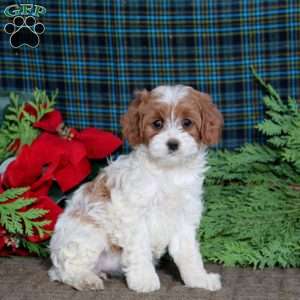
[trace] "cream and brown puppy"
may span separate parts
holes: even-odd
[[[189,86],[159,86],[150,92],[145,90],[137,93],[122,121],[124,135],[135,149],[128,155],[120,156],[117,160],[110,163],[98,176],[95,180],[81,186],[68,202],[65,210],[58,220],[50,245],[53,266],[49,272],[51,280],[61,281],[78,289],[102,289],[106,273],[124,272],[128,287],[138,292],[151,292],[160,288],[159,278],[155,270],[155,262],[168,250],[178,267],[185,285],[195,288],[203,288],[213,291],[221,288],[220,278],[218,274],[207,273],[204,267],[196,238],[196,231],[199,225],[202,211],[202,198],[204,174],[207,169],[206,160],[207,146],[218,142],[223,124],[222,115],[213,104],[209,95],[199,92]]]

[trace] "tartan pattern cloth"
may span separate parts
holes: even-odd
[[[60,1],[20,1],[42,5],[47,9],[47,14],[36,19],[44,24],[46,30],[40,37],[40,45],[34,49],[24,46],[14,50],[9,43],[9,35],[2,30],[0,34],[0,84],[2,89],[30,91],[36,87],[50,91],[59,88],[58,107],[63,113],[68,125],[80,128],[91,126],[102,128],[120,134],[119,120],[122,113],[126,110],[134,90],[145,88],[150,89],[162,84],[186,84],[209,93],[224,115],[225,125],[222,141],[218,147],[234,148],[246,142],[263,141],[253,127],[263,117],[262,92],[252,76],[250,66],[254,66],[262,78],[270,82],[279,93],[285,97],[289,95],[296,98],[300,96],[300,1],[267,0],[235,1],[204,0],[200,1],[165,0],[91,1]],[[1,26],[12,20],[1,13]],[[1,1],[1,11],[14,1]]]

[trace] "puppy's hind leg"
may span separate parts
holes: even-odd
[[[82,226],[80,230],[80,237],[76,235],[79,233],[76,229],[69,236],[64,232],[63,236],[60,235],[60,230],[56,231],[50,243],[51,255],[53,266],[48,273],[51,280],[60,281],[65,283],[79,290],[94,290],[103,289],[104,287],[102,279],[97,274],[95,268],[99,259],[99,257],[106,246],[106,241],[103,234],[98,230],[89,226],[86,231]],[[62,237],[66,240],[64,242],[60,241]]]

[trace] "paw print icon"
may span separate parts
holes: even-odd
[[[13,48],[18,48],[22,46],[27,46],[32,48],[36,48],[39,44],[40,40],[39,34],[40,35],[46,30],[43,24],[35,21],[37,20],[32,16],[28,16],[25,18],[21,16],[16,16],[11,23],[7,23],[4,28],[4,31],[8,34],[10,34],[10,43]]]

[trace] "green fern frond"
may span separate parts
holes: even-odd
[[[5,202],[11,199],[14,199],[22,195],[30,189],[27,187],[21,187],[19,188],[9,189],[0,194],[0,202]]]
[[[199,231],[198,237],[201,242],[201,252],[207,261],[222,263],[229,266],[240,265],[244,266],[251,265],[256,268],[260,268],[277,266],[288,267],[300,266],[300,124],[300,118],[299,107],[296,101],[290,98],[285,103],[271,85],[264,82],[253,69],[253,74],[267,93],[263,100],[266,108],[266,119],[257,125],[257,129],[267,137],[266,145],[247,144],[235,151],[221,150],[210,153],[209,158],[210,167],[205,182],[205,201],[206,207]]]
[[[283,131],[283,129],[282,127],[271,120],[264,120],[264,121],[256,126],[257,129],[264,134],[268,136],[280,135]]]
[[[21,239],[20,241],[22,246],[27,249],[30,253],[35,254],[38,256],[43,257],[48,257],[49,255],[49,251],[48,244],[46,243],[34,243],[30,242],[25,239]]]
[[[13,234],[18,234],[29,237],[36,233],[35,231],[42,237],[50,232],[43,228],[46,225],[50,224],[52,222],[49,220],[41,220],[40,218],[44,217],[49,211],[42,209],[30,208],[31,205],[36,202],[36,198],[25,198],[21,196],[29,189],[27,188],[13,188],[15,189],[10,189],[0,194],[0,224],[6,229],[8,233]],[[28,208],[29,210],[23,211],[24,208]]]
[[[19,139],[22,145],[31,144],[38,135],[40,131],[32,126],[33,124],[43,118],[44,115],[54,110],[55,100],[57,95],[57,91],[48,96],[45,91],[35,89],[32,96],[32,99],[27,102],[29,104],[36,110],[36,116],[32,115],[25,111],[25,103],[21,103],[20,96],[14,93],[10,93],[10,104],[4,117],[4,121],[0,129],[0,162],[6,158],[14,154],[13,150],[9,149],[9,147],[15,140]]]

